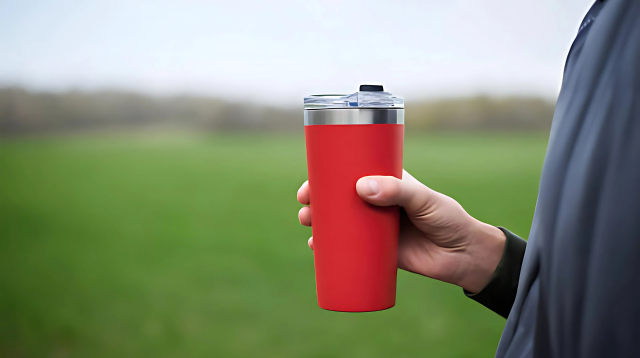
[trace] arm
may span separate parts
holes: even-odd
[[[402,180],[386,176],[373,176],[361,178],[356,185],[356,190],[362,199],[374,205],[382,206],[399,205],[404,209],[401,219],[401,228],[398,255],[398,266],[402,269],[462,287],[467,293],[483,304],[477,297],[482,298],[489,295],[483,290],[493,279],[496,269],[503,258],[507,237],[501,229],[481,222],[472,217],[454,200],[425,186],[405,171]],[[312,204],[309,199],[308,183],[304,183],[298,192],[298,200],[303,204],[311,204],[311,206],[302,208],[299,213],[300,222],[304,225],[312,226]],[[310,238],[309,244],[313,249],[313,242]],[[485,304],[489,309],[493,306]]]

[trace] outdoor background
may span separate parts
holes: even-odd
[[[527,237],[535,206],[537,189],[565,57],[590,1],[337,1],[32,1],[0,0],[0,357],[492,357],[506,321],[463,295],[462,289],[399,270],[396,308],[380,312],[353,314],[324,311],[316,303],[312,252],[306,245],[312,230],[298,224],[296,190],[307,179],[301,98],[314,93],[352,93],[363,83],[384,84],[387,90],[406,99],[405,168],[425,184],[458,200],[472,216]]]

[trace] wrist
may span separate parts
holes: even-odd
[[[502,257],[506,241],[506,236],[501,230],[494,226],[475,220],[470,227],[466,252],[466,259],[463,265],[463,269],[459,279],[455,284],[472,293],[480,292],[490,281]]]

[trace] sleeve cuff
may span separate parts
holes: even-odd
[[[521,238],[502,227],[497,227],[505,234],[506,238],[505,247],[500,261],[489,283],[480,292],[473,294],[464,290],[465,295],[505,318],[507,318],[515,300],[523,258],[525,253],[527,242]]]

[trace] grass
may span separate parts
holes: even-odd
[[[304,140],[300,136],[235,135],[231,136],[168,136],[164,137],[106,136],[16,139],[0,141],[0,357],[257,357],[491,357],[495,352],[505,320],[462,295],[461,289],[406,272],[399,272],[397,307],[376,313],[352,314],[323,311],[316,304],[312,253],[305,244],[312,230],[298,225],[295,192],[306,177]],[[424,183],[457,199],[474,216],[526,236],[531,222],[547,138],[539,135],[442,135],[408,137],[405,146],[405,168]]]

